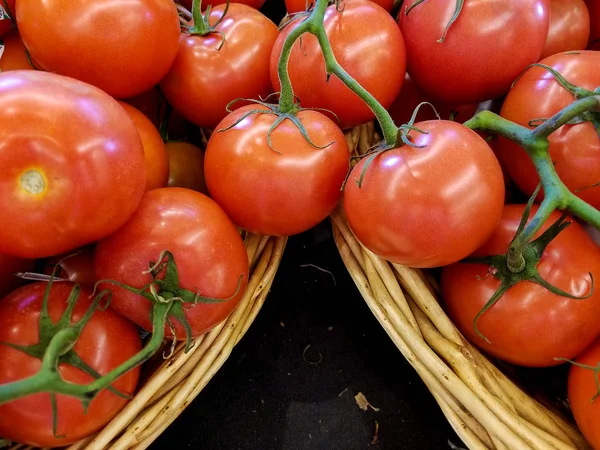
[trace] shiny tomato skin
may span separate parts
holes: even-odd
[[[116,98],[125,98],[137,95],[155,86],[169,70],[177,53],[180,31],[178,13],[173,2],[162,0],[120,0],[102,3],[102,7],[95,7],[86,0],[19,0],[16,13],[17,23],[24,43],[32,56],[42,69],[79,79],[98,87]]]
[[[289,15],[290,14],[307,10],[307,6],[315,5],[315,0],[285,0],[286,9]],[[385,11],[391,12],[393,6],[394,0],[370,0],[387,10]]]
[[[96,282],[94,263],[95,247],[91,245],[60,255],[48,259],[45,263],[43,272],[49,275],[53,274],[57,264],[61,265],[55,277],[68,280],[72,282],[87,286],[93,287]]]
[[[313,144],[326,148],[316,148],[310,145],[302,135],[297,126],[289,121],[284,121],[271,133],[272,149],[268,145],[267,134],[277,117],[271,114],[253,114],[227,131],[213,133],[208,143],[205,158],[205,175],[210,194],[238,226],[253,233],[275,236],[288,236],[303,232],[323,221],[337,204],[341,196],[341,188],[348,169],[348,147],[343,134],[333,121],[317,111],[305,110],[297,114]],[[232,125],[247,112],[254,109],[267,109],[261,106],[249,105],[236,110],[222,121],[217,130],[224,129]]]
[[[169,161],[169,173],[168,186],[175,187],[181,187],[191,189],[209,195],[204,173],[204,162],[205,152],[200,147],[188,142],[168,142],[165,146]]]
[[[367,169],[361,187],[357,184],[367,159],[363,158],[352,170],[344,189],[344,208],[350,227],[360,242],[374,253],[390,261],[407,266],[425,268],[443,266],[457,261],[467,256],[487,240],[496,227],[500,218],[504,201],[504,187],[502,170],[492,151],[482,138],[459,123],[443,120],[416,122],[414,126],[427,133],[411,132],[411,141],[422,148],[404,146],[378,154]]]
[[[574,125],[565,125],[549,136],[549,152],[559,176],[569,189],[576,191],[576,195],[598,208],[600,207],[600,187],[583,188],[597,184],[600,180],[600,140],[592,123],[586,122]],[[574,96],[559,85],[551,74],[542,68],[534,67],[527,71],[511,90],[505,99],[500,113],[502,117],[524,126],[534,119],[548,118],[573,102]],[[542,60],[541,63],[552,67],[564,76],[566,80],[578,86],[592,90],[600,85],[600,52],[579,50],[578,54],[561,53]],[[506,139],[500,137],[497,144],[497,150],[509,174],[519,188],[527,195],[532,195],[540,179],[529,157],[521,147]],[[538,202],[544,197],[540,194]]]
[[[422,91],[431,98],[449,104],[460,104],[485,101],[502,95],[510,89],[511,84],[528,65],[538,61],[548,33],[549,21],[549,0],[492,0],[486,1],[466,0],[461,13],[448,32],[444,43],[437,42],[442,36],[445,28],[456,8],[456,2],[444,0],[429,0],[418,5],[407,14],[405,12],[416,0],[404,1],[398,18],[406,44],[408,72]],[[501,29],[502,38],[497,38]]]
[[[231,3],[237,3],[247,5],[257,10],[261,8],[264,4],[266,0],[237,0]],[[202,9],[205,10],[210,5],[215,6],[225,4],[228,0],[202,0]],[[180,3],[184,6],[190,11],[192,10],[192,6],[193,0],[181,0]]]
[[[340,6],[343,12],[338,12],[335,5],[329,6],[325,14],[324,26],[337,61],[345,70],[386,108],[390,106],[400,91],[406,70],[406,55],[403,37],[398,26],[387,12],[378,5],[368,0],[344,0]],[[374,115],[365,103],[333,74],[327,82],[324,58],[315,36],[306,34],[294,44],[288,66],[288,71],[295,94],[300,100],[302,106],[308,108],[323,108],[332,112],[338,117],[340,128],[345,129],[373,120]],[[276,92],[280,90],[277,68],[285,39],[303,18],[299,17],[285,26],[281,32],[274,46],[270,64],[271,81]]]
[[[418,105],[423,102],[427,102],[434,106],[435,110],[429,105],[424,105],[420,108],[415,121],[437,120],[436,111],[441,119],[448,120],[453,116],[453,120],[463,123],[472,117],[478,109],[478,104],[474,103],[462,105],[447,105],[439,102],[431,101],[419,91],[407,72],[400,93],[388,109],[391,116],[397,126],[408,123]]]
[[[4,438],[42,448],[64,446],[90,435],[99,430],[125,406],[128,401],[107,390],[103,390],[91,403],[86,415],[80,401],[72,397],[57,394],[58,416],[57,434],[65,437],[53,436],[50,394],[35,394],[0,406],[0,433]],[[141,342],[136,326],[110,309],[103,311],[96,310],[73,349],[81,358],[100,374],[105,374],[137,353],[141,350]],[[0,300],[0,341],[21,345],[31,345],[38,342],[38,330],[39,316],[46,283],[38,282],[23,287]],[[0,367],[0,383],[15,381],[39,372],[41,361],[15,349],[1,345],[0,353],[3,363]],[[55,282],[52,286],[49,301],[49,311],[51,319],[56,322],[65,309],[68,297],[74,284],[69,282]],[[113,383],[114,388],[127,395],[134,394],[139,378],[140,368],[138,367],[126,373]],[[65,380],[78,384],[92,383],[93,378],[78,369],[63,364],[58,368]],[[90,305],[91,288],[82,287],[73,318],[80,319]]]
[[[20,272],[30,272],[35,270],[36,261],[31,259],[25,259],[5,254],[0,254],[0,298],[3,297],[12,291],[25,284],[25,280],[17,277],[13,274]]]
[[[212,130],[228,113],[226,108],[229,103],[239,98],[257,99],[267,97],[272,91],[269,75],[269,58],[278,33],[277,26],[260,12],[246,5],[231,3],[225,19],[216,29],[224,34],[225,41],[222,48],[218,49],[223,37],[216,33],[204,37],[182,33],[177,56],[170,70],[161,82],[160,87],[168,102],[185,118],[198,126]],[[210,15],[210,23],[214,25],[223,14],[224,5],[213,8]]]
[[[168,181],[169,171],[169,163],[165,148],[165,145],[159,132],[156,127],[146,115],[136,108],[124,102],[119,102],[134,124],[140,136],[144,150],[146,179],[146,191],[166,186]]]
[[[208,197],[198,192],[182,188],[168,187],[150,191],[146,193],[137,211],[127,223],[115,233],[97,244],[94,263],[97,280],[112,279],[139,289],[151,281],[151,276],[145,273],[151,261],[156,261],[164,250],[171,251],[177,264],[181,287],[199,293],[203,296],[223,299],[233,297],[227,301],[216,303],[199,303],[194,306],[186,305],[185,312],[194,337],[205,333],[227,318],[240,301],[248,281],[249,263],[245,246],[237,229],[219,206]],[[143,297],[107,284],[104,287],[119,293],[110,306],[146,330],[151,330],[150,313],[151,303]],[[174,321],[178,340],[185,339],[185,332],[178,322]],[[173,336],[171,330],[165,325],[165,337]]]
[[[4,130],[0,137],[0,162],[5,174],[0,183],[0,208],[4,213],[4,218],[13,225],[0,230],[0,252],[27,258],[39,258],[59,254],[98,240],[118,229],[135,210],[143,194],[145,182],[144,156],[139,134],[125,112],[114,99],[95,87],[67,77],[42,71],[12,71],[0,73],[0,121]]]
[[[598,391],[593,370],[572,365],[569,371],[568,380],[568,394],[569,404],[577,425],[580,430],[588,442],[595,449],[600,449],[600,401],[597,397],[592,403],[592,399],[597,395]],[[597,367],[600,362],[600,340],[597,340],[575,359],[576,363],[593,367]]]
[[[4,17],[6,18],[0,20],[0,37],[2,37],[7,33],[15,29],[13,20],[9,17]],[[9,16],[14,17],[15,8],[15,4],[16,0],[0,0],[0,5]]]
[[[478,322],[479,329],[492,343],[487,343],[475,333],[473,323],[475,317],[499,286],[500,281],[488,273],[489,265],[457,263],[443,268],[441,281],[442,293],[448,313],[455,324],[468,340],[493,356],[518,365],[534,367],[544,367],[560,364],[554,358],[572,358],[585,349],[600,333],[600,322],[596,319],[600,313],[600,294],[595,291],[587,300],[575,300],[553,294],[545,288],[530,282],[522,282],[510,288],[496,304],[482,315]],[[600,250],[578,223],[574,222],[549,244],[538,266],[539,275],[551,284],[573,295],[583,296],[588,294],[592,285],[589,272],[596,281],[600,275]],[[472,256],[484,256],[505,253],[516,231],[524,209],[524,204],[506,205],[500,224],[488,241],[475,252]],[[561,216],[560,212],[554,211],[541,230],[546,229]],[[538,207],[534,205],[532,216]]]
[[[550,5],[550,19],[548,35],[540,59],[562,52],[585,49],[588,43],[590,32],[590,19],[588,10],[584,0],[551,0]]]
[[[34,68],[28,60],[26,50],[18,33],[15,29],[2,37],[1,40],[4,46],[4,49],[0,57],[0,71],[3,72],[14,70],[34,70]]]

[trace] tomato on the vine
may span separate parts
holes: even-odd
[[[4,438],[41,448],[65,446],[90,435],[99,430],[127,404],[128,400],[104,388],[91,403],[86,413],[80,400],[66,395],[56,394],[57,415],[57,434],[53,433],[52,407],[50,393],[34,394],[0,405],[0,435]],[[141,350],[141,342],[136,326],[110,309],[97,310],[85,326],[73,348],[81,359],[99,374],[104,375],[133,356]],[[33,345],[39,343],[39,321],[42,301],[47,284],[42,281],[24,286],[0,300],[0,342],[24,346]],[[41,360],[6,345],[0,345],[0,384],[16,381],[33,375],[41,369]],[[67,300],[74,284],[69,282],[54,282],[51,288],[48,304],[49,317],[56,323],[68,305]],[[118,378],[112,385],[117,391],[130,396],[135,392],[141,368],[137,367]],[[77,384],[90,384],[95,378],[79,369],[65,363],[59,366],[60,375],[67,381]],[[82,287],[72,318],[72,323],[80,319],[91,305],[90,297],[92,290],[86,287]]]
[[[77,80],[43,71],[9,71],[0,74],[0,121],[2,128],[0,135],[0,164],[5,174],[0,181],[0,207],[9,226],[0,229],[0,252],[28,258],[39,258],[59,254],[100,239],[118,229],[133,213],[142,197],[146,180],[142,143],[134,125],[118,102],[97,88]]]
[[[4,36],[7,33],[11,30],[15,28],[13,19],[15,12],[15,4],[16,0],[0,0],[0,7],[2,10],[0,21],[0,37]]]
[[[372,252],[390,261],[412,267],[428,268],[446,265],[464,258],[485,242],[493,232],[501,217],[504,200],[504,187],[502,170],[492,151],[483,139],[473,131],[455,122],[443,120],[416,122],[415,127],[423,132],[411,131],[409,135],[411,141],[418,149],[407,145],[376,154],[365,171],[361,187],[357,186],[369,157],[364,157],[352,170],[344,189],[344,208],[350,226],[359,241]]]
[[[399,28],[390,14],[378,5],[368,0],[344,0],[337,10],[336,5],[329,6],[325,12],[324,27],[336,59],[345,70],[386,108],[390,106],[400,91],[406,70],[406,56],[403,38]],[[335,114],[343,130],[372,120],[374,115],[365,102],[347,87],[335,76],[327,77],[324,58],[316,37],[312,35],[306,34],[294,43],[288,66],[288,72],[295,94],[304,108],[323,108]],[[276,92],[281,89],[278,73],[278,65],[285,39],[305,18],[299,17],[294,19],[283,28],[274,46],[270,64],[271,81]]]
[[[600,160],[597,156],[600,151],[600,139],[593,122],[582,122],[576,124],[563,126],[549,136],[549,153],[559,177],[572,192],[598,209],[600,206]],[[532,128],[530,122],[549,118],[574,101],[574,95],[561,86],[550,72],[540,67],[532,67],[515,84],[505,99],[501,111],[501,116],[518,124]],[[565,52],[548,57],[540,62],[559,72],[568,82],[592,91],[600,85],[600,52],[583,50],[576,53]],[[504,138],[498,138],[497,150],[509,174],[519,188],[527,195],[532,195],[539,182],[539,178],[534,165],[524,149],[512,141]],[[540,193],[538,200],[544,197]]]
[[[178,12],[173,2],[165,0],[116,0],[96,5],[86,0],[19,0],[16,13],[18,28],[24,43],[32,56],[42,69],[79,79],[98,87],[116,98],[131,97],[152,88],[162,79],[169,69],[177,53],[180,31]]]
[[[4,72],[14,70],[34,70],[27,56],[26,49],[17,31],[13,30],[0,38],[0,47],[3,47],[3,51],[0,54],[0,72]]]
[[[591,294],[589,298],[578,300],[554,294],[548,289],[530,281],[523,281],[508,289],[498,302],[480,316],[477,323],[479,331],[490,341],[487,342],[475,333],[474,320],[476,316],[500,286],[500,281],[489,273],[490,266],[485,264],[459,263],[443,268],[441,280],[442,295],[449,315],[454,323],[469,341],[496,357],[515,364],[534,367],[552,366],[561,363],[554,358],[572,358],[585,349],[600,333],[600,293],[595,290],[591,292],[593,281],[600,279],[600,250],[577,222],[571,222],[547,247],[537,267],[539,275],[550,284],[574,296],[581,297]],[[471,256],[486,256],[506,253],[509,245],[515,234],[524,211],[524,204],[505,205],[500,224],[488,241]],[[559,211],[554,211],[536,235],[537,237],[562,215]],[[530,221],[538,208],[535,204],[531,212]]]
[[[204,162],[205,152],[200,147],[188,142],[174,142],[168,142],[165,146],[169,161],[169,173],[168,186],[188,188],[209,195],[204,173]]]
[[[268,132],[278,118],[261,105],[248,105],[234,111],[220,123],[208,142],[205,158],[205,175],[210,194],[238,226],[250,232],[274,236],[287,236],[303,232],[316,225],[327,217],[339,201],[341,194],[340,190],[348,169],[348,148],[344,135],[334,122],[319,112],[311,110],[300,111],[297,116],[313,144],[322,148],[311,145],[302,134],[297,125],[288,120],[283,121],[271,133],[271,148],[268,141]],[[264,110],[264,113],[252,114],[235,125],[234,124],[252,110]]]
[[[548,35],[540,59],[565,51],[582,50],[586,48],[590,34],[590,16],[584,0],[550,0],[550,18]]]
[[[213,129],[228,114],[227,105],[234,100],[241,98],[257,99],[267,97],[272,91],[269,75],[269,60],[273,46],[278,33],[276,25],[260,12],[246,5],[231,3],[224,20],[214,28],[216,32],[203,36],[190,34],[186,32],[182,34],[176,59],[167,74],[159,84],[164,95],[173,108],[189,121],[203,128]],[[220,5],[211,10],[209,22],[212,26],[223,16],[224,6]]]
[[[285,0],[286,9],[289,14],[305,11],[309,7],[315,5],[315,0]],[[379,5],[389,12],[391,12],[394,4],[394,0],[370,0]]]
[[[191,327],[193,337],[208,331],[227,318],[240,301],[248,280],[249,262],[245,246],[237,229],[217,203],[201,193],[183,188],[167,187],[146,192],[138,209],[129,221],[117,231],[97,244],[94,263],[97,280],[110,279],[137,288],[147,285],[153,278],[147,271],[151,262],[157,262],[163,251],[169,251],[173,254],[178,270],[181,287],[197,293],[202,296],[227,300],[221,302],[189,304],[184,306],[185,315]],[[112,308],[147,330],[152,330],[150,314],[152,304],[143,297],[111,284],[101,285],[118,293],[111,303]],[[173,320],[177,339],[186,339],[185,331],[178,320]],[[173,336],[170,328],[165,326],[165,336]]]
[[[510,89],[511,84],[528,65],[538,61],[548,34],[549,20],[549,0],[490,0],[484,1],[466,0],[457,19],[447,31],[444,42],[440,42],[457,6],[457,1],[439,0],[428,0],[410,9],[416,0],[404,1],[398,18],[406,44],[409,73],[419,88],[430,98],[450,104],[460,104],[485,101],[500,96]]]

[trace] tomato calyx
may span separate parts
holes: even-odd
[[[216,21],[214,25],[210,24],[209,20],[212,8],[212,5],[209,5],[204,13],[202,11],[202,0],[193,0],[191,13],[186,13],[180,8],[177,9],[187,18],[192,17],[192,25],[183,25],[183,28],[187,30],[189,34],[203,37],[212,34],[217,34],[221,36],[221,42],[216,49],[218,51],[222,48],[225,42],[225,34],[217,29],[226,16],[231,2],[227,0],[221,17]]]
[[[596,399],[600,397],[600,360],[595,367],[593,366],[577,362],[567,358],[558,357],[553,359],[557,361],[561,361],[569,363],[575,366],[586,370],[590,370],[593,372],[595,383],[596,383],[597,391],[590,399],[590,403],[593,403]]]
[[[455,10],[453,14],[448,23],[447,23],[440,39],[437,40],[438,43],[442,43],[445,41],[448,32],[451,27],[456,21],[462,11],[464,4],[465,0],[457,0]],[[417,0],[409,7],[407,4],[405,11],[405,15],[407,15],[417,6],[424,2],[426,0]]]
[[[591,286],[587,296],[574,296],[552,285],[541,277],[538,270],[538,266],[548,245],[566,228],[573,222],[567,220],[567,215],[563,213],[552,225],[537,238],[529,242],[521,252],[521,265],[517,271],[509,264],[509,251],[505,254],[466,258],[460,263],[469,263],[484,264],[489,266],[489,270],[486,276],[492,275],[502,283],[475,317],[473,325],[476,334],[489,344],[489,339],[478,329],[478,322],[481,316],[498,302],[506,291],[517,284],[526,281],[536,283],[556,295],[576,300],[586,300],[594,293],[594,280],[590,271]],[[516,232],[510,244],[516,241],[523,232],[529,216],[533,202],[541,187],[539,185],[527,204]]]

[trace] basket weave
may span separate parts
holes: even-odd
[[[529,396],[499,370],[475,348],[466,341],[444,312],[438,301],[439,289],[427,272],[393,264],[375,255],[359,243],[349,228],[341,206],[330,216],[335,241],[346,267],[370,309],[397,347],[420,376],[438,403],[450,424],[469,449],[527,450],[531,449],[550,450],[586,449],[590,448],[576,427]],[[365,154],[378,138],[371,122],[345,133],[352,154]]]
[[[282,237],[269,237],[249,234],[245,238],[245,244],[248,254],[251,270],[250,278],[244,294],[239,304],[228,319],[206,334],[194,340],[191,349],[186,355],[183,343],[178,344],[170,358],[163,359],[161,353],[145,367],[142,375],[143,380],[136,394],[121,412],[97,434],[66,448],[70,450],[121,450],[132,449],[141,450],[147,448],[183,411],[195,398],[208,383],[231,354],[233,348],[245,334],[256,317],[266,298],[281,260],[287,239]],[[22,445],[13,445],[10,450],[32,449]]]

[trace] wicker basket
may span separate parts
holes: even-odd
[[[162,352],[145,366],[142,376],[142,381],[135,396],[120,413],[97,434],[67,447],[69,450],[146,449],[168,427],[195,398],[217,372],[231,354],[233,348],[246,333],[261,308],[270,289],[281,260],[287,239],[254,235],[246,235],[245,243],[251,265],[251,275],[244,295],[237,307],[227,320],[206,334],[194,340],[191,350],[186,354],[183,350],[183,343],[177,345],[171,357],[163,360]],[[22,445],[13,445],[10,450],[22,450],[30,448]]]
[[[417,372],[433,395],[451,425],[469,449],[525,450],[530,449],[550,450],[585,449],[590,448],[576,427],[529,396],[499,370],[475,348],[466,341],[444,312],[437,299],[440,290],[426,272],[394,264],[376,256],[359,243],[349,228],[343,214],[343,208],[338,208],[331,216],[334,238],[345,265],[372,312],[403,355]],[[374,125],[370,123],[353,129],[345,134],[352,154],[365,154],[377,138]]]

